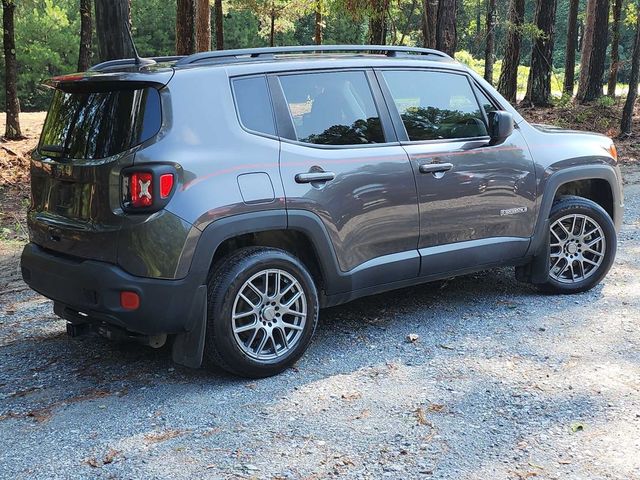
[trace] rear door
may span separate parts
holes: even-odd
[[[536,195],[534,163],[520,131],[516,128],[510,138],[499,145],[491,144],[487,127],[486,111],[496,108],[492,101],[474,85],[466,74],[448,71],[426,70],[381,70],[377,75],[387,96],[398,133],[414,167],[419,198],[420,218],[420,233],[419,248],[422,258],[421,275],[436,274],[518,258],[524,255],[533,231]]]
[[[63,253],[115,263],[117,259],[117,236],[121,225],[120,170],[133,164],[132,148],[154,137],[161,128],[161,104],[159,91],[152,87],[128,87],[124,84],[111,88],[95,85],[95,90],[87,82],[56,89],[37,150],[33,153],[31,166],[32,202],[28,215],[31,240],[38,245]]]
[[[419,235],[419,225],[416,186],[408,156],[395,137],[388,113],[373,73],[366,70],[333,70],[335,71],[286,73],[271,77],[272,90],[277,108],[279,133],[282,138],[280,164],[288,212],[303,211],[312,212],[323,224],[332,244],[340,270],[349,273],[350,284],[346,286],[329,285],[330,289],[354,289],[416,277],[419,269],[419,257],[416,249]]]

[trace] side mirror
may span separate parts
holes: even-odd
[[[489,126],[489,132],[491,139],[491,144],[494,145],[502,143],[513,133],[514,127],[514,121],[513,116],[511,113],[504,111],[495,111],[488,114]]]

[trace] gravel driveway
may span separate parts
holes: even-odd
[[[541,295],[514,280],[512,269],[496,270],[371,297],[323,311],[315,340],[296,368],[271,379],[251,381],[174,366],[167,351],[111,343],[100,338],[67,339],[64,322],[53,316],[51,303],[25,289],[17,273],[19,245],[1,245],[0,251],[0,343],[0,478],[167,478],[349,478],[552,479],[640,479],[640,174],[627,171],[626,213],[617,262],[604,284],[584,295],[558,297]]]

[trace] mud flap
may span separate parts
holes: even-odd
[[[207,285],[200,285],[196,291],[193,304],[189,313],[190,323],[190,327],[187,331],[176,336],[172,348],[172,358],[175,363],[192,368],[199,368],[202,363],[204,347],[207,316]]]
[[[543,284],[547,282],[549,277],[550,263],[550,236],[549,229],[546,227],[544,237],[541,246],[528,264],[516,267],[516,280],[533,284]]]

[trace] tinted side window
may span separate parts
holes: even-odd
[[[385,71],[383,74],[411,141],[478,137],[487,135],[487,129],[479,106],[470,84],[465,76],[440,72],[416,71]]]
[[[480,102],[484,110],[487,115],[492,112],[498,111],[498,107],[497,109],[492,102],[488,97],[480,88],[476,88],[477,95]]]
[[[265,76],[237,79],[233,81],[234,91],[238,112],[241,122],[246,128],[254,131],[272,135],[276,134],[271,102]]]
[[[364,72],[330,72],[280,76],[280,80],[296,133],[297,140],[308,143],[334,145],[353,145],[385,142],[380,120],[367,79]]]

